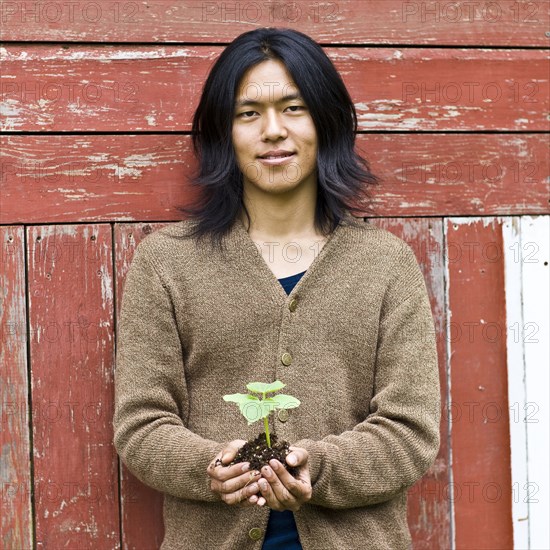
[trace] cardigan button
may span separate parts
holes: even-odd
[[[280,409],[278,413],[278,417],[279,421],[284,423],[285,422],[289,419],[289,416],[290,414],[288,409]]]
[[[253,540],[259,540],[262,536],[262,529],[258,528],[251,528],[248,533],[249,537]]]
[[[291,364],[292,358],[290,354],[291,353],[286,352],[282,355],[281,359],[282,363],[286,366],[288,366]]]
[[[294,298],[289,302],[289,304],[288,306],[290,311],[293,312],[296,310],[297,306],[297,300],[298,299]]]

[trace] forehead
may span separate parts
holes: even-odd
[[[298,96],[300,92],[292,77],[282,62],[277,60],[267,60],[251,68],[245,73],[238,86],[235,100],[236,104],[241,104],[244,102],[254,102],[258,103],[267,102],[272,102],[284,96]]]

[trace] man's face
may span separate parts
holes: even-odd
[[[282,62],[277,60],[267,60],[250,69],[242,78],[237,94],[233,122],[232,137],[237,163],[243,174],[244,192],[251,193],[282,194],[304,186],[317,186],[317,136],[314,123],[296,85]],[[293,154],[289,157],[272,160],[258,158],[273,150],[284,150]],[[240,105],[243,100],[252,103]],[[286,96],[299,96],[285,99]]]

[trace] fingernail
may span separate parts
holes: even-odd
[[[245,463],[242,467],[242,471],[245,472],[249,469],[250,465],[249,463]]]
[[[273,458],[270,462],[271,467],[272,467],[275,471],[278,470],[279,466],[278,462],[274,459]]]
[[[270,476],[272,474],[272,470],[267,466],[266,465],[263,469],[264,473],[266,476]]]
[[[264,480],[260,480],[259,484],[263,491],[264,490],[267,488],[267,482]]]
[[[221,459],[222,461],[222,462],[229,458],[229,455],[228,454],[224,454]]]
[[[296,463],[296,457],[293,455],[288,458],[288,463],[291,465],[295,465]]]

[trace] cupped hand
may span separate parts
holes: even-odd
[[[249,462],[235,464],[231,466],[227,466],[235,457],[240,447],[247,442],[244,440],[233,440],[212,460],[207,469],[207,473],[211,479],[210,486],[212,491],[219,496],[220,499],[227,504],[242,507],[248,507],[265,504],[265,499],[257,495],[259,489],[257,482],[261,475],[258,471],[252,472],[248,471]]]
[[[308,463],[309,454],[305,448],[289,447],[290,452],[285,459],[290,466],[297,468],[297,474],[294,478],[281,463],[274,459],[270,460],[270,466],[264,466],[261,471],[262,476],[259,482],[261,494],[268,507],[274,510],[281,511],[286,510],[297,511],[303,504],[311,499],[312,495],[311,481]],[[257,501],[258,506],[264,505]],[[292,463],[293,458],[297,461]]]

